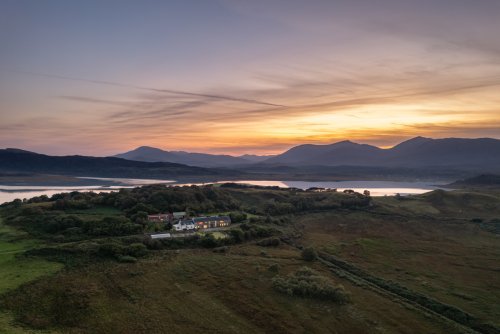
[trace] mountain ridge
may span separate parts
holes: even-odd
[[[266,164],[338,166],[342,165],[363,166],[419,167],[425,167],[450,166],[500,168],[500,140],[489,138],[478,138],[474,139],[462,138],[454,138],[434,139],[422,137],[414,137],[388,149],[383,149],[371,145],[354,143],[346,141],[325,145],[318,145],[310,144],[296,146],[279,155],[262,162]]]
[[[192,166],[205,167],[224,167],[247,164],[252,162],[243,158],[227,155],[216,155],[205,153],[201,153],[181,151],[166,151],[161,149],[148,146],[141,146],[133,150],[112,156],[129,160],[153,162],[165,162],[178,163]]]
[[[76,155],[60,156],[51,156],[23,150],[13,149],[0,149],[0,171],[7,172],[24,172],[79,176],[108,177],[139,178],[174,178],[178,179],[182,178],[187,179],[203,177],[214,177],[227,176],[238,174],[238,171],[228,170],[223,170],[212,168],[206,168],[166,162],[150,162],[136,161],[113,157],[96,157]]]

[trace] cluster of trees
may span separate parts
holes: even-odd
[[[7,221],[44,237],[69,241],[95,237],[132,235],[144,232],[151,232],[168,229],[163,223],[158,224],[148,221],[147,215],[162,212],[187,211],[189,215],[194,215],[218,212],[231,212],[230,216],[233,223],[241,223],[240,228],[231,230],[231,238],[238,242],[269,236],[257,226],[290,224],[292,214],[314,210],[366,207],[370,205],[370,197],[362,194],[346,194],[330,192],[309,192],[296,189],[289,189],[254,187],[228,184],[220,186],[209,185],[205,186],[166,187],[162,185],[153,185],[129,189],[122,189],[112,193],[75,192],[56,194],[50,197],[44,195],[23,201],[17,200],[9,204],[3,205],[8,216]],[[110,208],[115,211],[113,215],[100,214],[98,209],[92,215],[88,209]],[[203,241],[204,245],[213,245],[219,243],[209,239]],[[254,213],[251,217],[247,218],[247,213]],[[254,227],[250,227],[247,223],[252,223]]]
[[[17,200],[9,204],[14,207],[19,207],[24,203],[38,203],[51,202],[50,209],[56,211],[83,210],[98,206],[112,207],[120,210],[134,222],[144,224],[147,214],[162,212],[187,211],[193,215],[214,212],[246,212],[258,215],[280,216],[314,210],[327,210],[331,209],[365,207],[370,205],[371,201],[369,194],[325,192],[309,192],[296,189],[283,189],[272,187],[254,187],[228,184],[219,186],[208,185],[202,186],[167,187],[163,185],[153,185],[140,187],[132,189],[122,189],[118,191],[109,193],[98,193],[88,192],[84,193],[74,192],[58,194],[48,197],[44,195],[24,201]],[[232,217],[233,221],[237,221],[239,217]]]
[[[270,237],[280,235],[282,232],[272,227],[245,223],[237,227],[229,229],[225,238],[215,238],[212,233],[207,233],[202,236],[195,234],[191,236],[183,238],[176,238],[154,239],[147,237],[143,238],[143,242],[147,247],[149,249],[155,250],[162,249],[173,249],[198,247],[209,248],[213,248],[236,244],[260,238]]]
[[[336,286],[330,282],[327,278],[321,275],[317,272],[307,267],[304,267],[293,273],[287,276],[277,276],[273,278],[273,287],[278,291],[293,296],[306,297],[333,301],[339,304],[347,304],[350,300],[350,296],[341,285]]]
[[[84,239],[93,237],[114,236],[121,236],[142,233],[142,226],[134,223],[129,219],[123,216],[106,216],[99,218],[83,219],[76,215],[70,215],[60,214],[49,211],[45,211],[38,207],[29,207],[22,211],[22,215],[10,216],[7,222],[13,225],[18,226],[38,237],[47,238],[57,241],[71,241]]]

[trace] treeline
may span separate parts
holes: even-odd
[[[166,187],[162,185],[154,185],[139,187],[132,189],[121,189],[115,192],[105,193],[84,192],[86,193],[75,192],[55,194],[49,198],[45,195],[29,199],[25,201],[17,200],[1,206],[8,206],[19,207],[27,203],[51,203],[50,209],[63,211],[72,210],[83,210],[98,206],[106,206],[118,209],[130,216],[139,212],[145,212],[149,214],[161,212],[188,211],[192,214],[197,214],[215,212],[242,211],[263,215],[281,215],[313,210],[364,207],[369,206],[371,202],[371,197],[357,193],[309,192],[294,188],[285,189],[274,187],[254,187],[229,184],[218,186],[211,185],[199,186]]]
[[[45,210],[35,207],[28,210],[23,210],[21,215],[11,215],[6,217],[6,222],[11,225],[19,227],[28,232],[35,237],[47,239],[54,241],[76,241],[95,237],[118,236],[122,236],[143,233],[143,226],[132,222],[131,220],[124,216],[105,216],[97,218],[84,219],[77,215],[68,215]]]

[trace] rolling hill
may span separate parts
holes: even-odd
[[[173,163],[161,162],[145,162],[128,160],[114,157],[94,157],[74,155],[75,156],[50,156],[22,150],[9,148],[0,150],[0,171],[9,172],[22,172],[56,174],[62,175],[83,176],[106,177],[145,178],[168,178],[185,179],[234,175],[239,172],[233,171],[196,167]]]

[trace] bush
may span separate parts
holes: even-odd
[[[218,246],[218,243],[214,236],[211,234],[205,234],[200,240],[202,246],[206,248],[212,248]]]
[[[118,261],[124,263],[133,263],[137,262],[137,258],[132,256],[126,255],[118,257]]]
[[[280,269],[280,268],[279,264],[275,263],[276,264],[273,264],[268,267],[268,271],[272,273],[276,273],[275,274],[279,273]]]
[[[243,212],[231,212],[229,215],[230,218],[232,223],[239,223],[244,221],[247,219],[247,215]]]
[[[100,256],[107,257],[118,257],[125,254],[125,247],[124,247],[120,244],[116,242],[111,241],[103,244],[99,246],[98,253]]]
[[[234,241],[238,243],[244,241],[245,237],[245,235],[243,231],[241,229],[237,228],[232,228],[234,229],[230,229],[229,232]]]
[[[258,241],[256,244],[264,247],[274,247],[279,246],[281,242],[279,238],[269,238]]]
[[[225,252],[229,251],[229,247],[227,246],[223,246],[221,247],[217,247],[213,249],[213,252],[218,253],[227,253]]]
[[[302,250],[301,255],[304,260],[307,261],[311,262],[316,260],[318,256],[317,253],[313,247],[307,247]]]
[[[285,277],[281,276],[278,276],[272,279],[274,289],[280,292],[293,296],[314,298],[333,301],[340,304],[347,304],[350,300],[350,296],[341,285],[335,286],[325,277],[307,267],[304,267],[296,272]]]
[[[146,245],[145,245],[142,243],[133,243],[128,246],[128,255],[135,257],[142,257],[146,255],[148,251]]]

